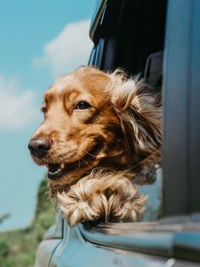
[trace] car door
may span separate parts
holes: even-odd
[[[154,214],[153,220],[139,223],[126,223],[122,224],[112,223],[102,223],[97,225],[81,224],[72,230],[64,221],[62,239],[53,252],[49,266],[75,266],[79,267],[104,266],[199,266],[200,258],[200,198],[198,190],[200,186],[199,172],[200,160],[200,130],[200,89],[200,2],[196,0],[170,0],[166,1],[162,0],[149,1],[145,0],[104,0],[97,1],[97,5],[90,29],[90,36],[94,44],[89,63],[103,70],[111,71],[118,67],[124,68],[132,75],[139,73],[153,85],[163,92],[163,132],[162,167],[163,179],[160,174],[161,183],[159,187],[154,185],[148,186],[150,194],[159,194],[160,202]],[[152,219],[150,213],[148,220]],[[157,188],[153,192],[151,188]]]

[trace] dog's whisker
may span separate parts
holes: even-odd
[[[92,154],[85,150],[84,151],[84,152],[92,157],[96,158],[96,156]]]
[[[81,161],[82,161],[89,167],[90,167],[89,163],[82,158]]]
[[[76,156],[78,162],[78,166],[77,170],[79,170],[81,166],[80,159],[79,160]]]

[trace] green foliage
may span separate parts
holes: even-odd
[[[0,240],[0,257],[7,257],[8,256],[10,247],[9,246],[5,240]]]
[[[34,266],[35,256],[36,250],[39,243],[42,239],[45,232],[51,225],[55,223],[55,217],[56,213],[54,208],[51,202],[47,199],[46,195],[47,189],[47,183],[45,178],[40,184],[38,189],[37,198],[37,203],[36,207],[35,216],[32,222],[27,228],[4,232],[0,232],[0,267],[30,267]],[[0,219],[4,217],[5,215],[0,217]]]

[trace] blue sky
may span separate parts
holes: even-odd
[[[64,73],[72,71],[79,65],[86,64],[92,47],[92,44],[88,36],[88,31],[89,23],[95,7],[96,0],[60,0],[56,1],[52,0],[41,0],[28,1],[26,0],[10,1],[1,1],[0,16],[0,168],[0,216],[7,212],[11,212],[12,216],[1,225],[0,230],[22,227],[26,226],[32,219],[36,202],[36,196],[38,184],[44,176],[45,169],[37,166],[32,162],[27,149],[28,140],[42,119],[39,109],[42,102],[42,94],[49,87],[56,77]]]

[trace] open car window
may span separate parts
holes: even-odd
[[[109,0],[111,1],[99,1],[99,5],[91,24],[90,35],[94,43],[94,48],[92,52],[89,64],[94,65],[103,70],[112,71],[117,68],[123,68],[130,75],[139,75],[146,80],[147,83],[156,88],[157,92],[161,92],[163,77],[163,58],[165,29],[166,13],[166,1],[154,1],[153,3],[145,0],[131,1]],[[140,192],[149,196],[146,209],[144,215],[144,221],[152,221],[161,217],[162,209],[162,169],[160,168],[152,168],[148,170],[143,170],[140,179],[150,179],[149,183],[154,185],[148,185],[138,186]]]

